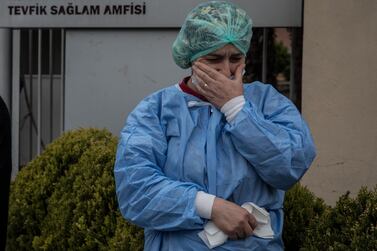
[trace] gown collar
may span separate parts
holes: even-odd
[[[180,81],[179,86],[182,91],[186,93],[194,96],[202,100],[203,101],[208,102],[207,98],[202,95],[198,93],[187,85],[188,81],[190,78],[190,76],[187,76]]]

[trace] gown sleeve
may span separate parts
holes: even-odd
[[[255,88],[250,85],[245,88],[245,96],[246,102],[243,108],[232,122],[226,125],[225,129],[227,130],[236,149],[255,169],[258,175],[268,184],[277,189],[287,190],[297,182],[304,174],[314,159],[316,154],[314,143],[308,127],[298,111],[291,101],[276,91],[272,86],[263,84],[258,84]]]
[[[164,131],[157,113],[158,103],[155,99],[143,100],[134,111],[129,116],[126,125],[121,132],[120,139],[118,146],[114,171],[116,190],[120,211],[125,218],[139,226],[156,230],[167,231],[193,229],[199,229],[203,227],[203,220],[196,211],[195,204],[196,193],[201,190],[200,186],[194,183],[180,181],[171,179],[164,174],[163,169],[166,160],[167,142]]]

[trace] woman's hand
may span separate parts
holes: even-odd
[[[220,198],[216,197],[213,204],[212,211],[212,216],[211,218],[215,225],[232,239],[243,239],[251,235],[257,224],[255,217],[251,214],[245,209],[241,207],[236,204]]]
[[[212,68],[203,63],[196,61],[192,65],[193,72],[199,83],[195,85],[196,91],[207,98],[210,102],[218,108],[220,108],[227,102],[233,98],[238,96],[243,95],[243,91],[242,72],[245,66],[244,64],[240,64],[236,69],[234,79],[230,79],[226,76]]]

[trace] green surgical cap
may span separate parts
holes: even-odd
[[[208,54],[230,43],[237,47],[245,56],[248,51],[252,34],[252,22],[250,18],[244,10],[231,3],[220,1],[213,1],[200,4],[193,9],[188,15],[172,47],[172,51],[174,60],[179,67],[185,69],[190,67],[192,62],[200,57]]]

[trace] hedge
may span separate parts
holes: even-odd
[[[294,251],[298,251],[302,247],[306,237],[307,237],[309,227],[320,218],[329,207],[325,205],[324,201],[322,199],[318,198],[305,187],[298,183],[289,190],[287,192],[285,197],[284,206],[284,219],[283,238],[285,245],[286,250]]]
[[[138,251],[143,249],[143,230],[127,222],[119,213],[115,192],[113,172],[117,139],[108,131],[89,128],[77,130],[65,133],[46,148],[44,152],[21,170],[11,186],[8,227],[7,250],[120,250]],[[364,187],[354,199],[347,194],[343,195],[334,207],[329,207],[306,188],[298,184],[287,192],[284,206],[285,218],[283,238],[287,251],[343,250],[377,250],[377,187],[370,192]]]
[[[114,187],[113,170],[117,140],[108,131],[93,129],[82,129],[66,133],[47,147],[43,153],[21,170],[11,188],[8,231],[7,250],[136,250],[142,250],[143,234],[141,229],[126,222],[119,213]]]
[[[306,239],[301,250],[306,251],[321,251],[325,250],[338,251],[372,251],[377,250],[377,186],[372,190],[363,187],[355,198],[351,198],[349,192],[339,198],[334,208],[325,212],[322,217],[315,221],[308,230]]]

